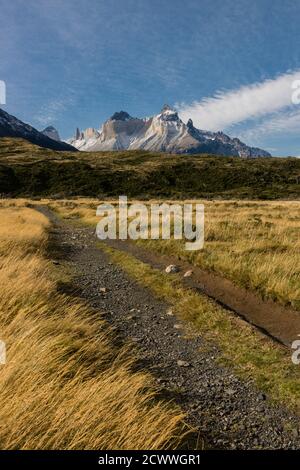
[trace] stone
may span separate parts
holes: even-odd
[[[267,398],[267,396],[263,393],[259,393],[258,398],[260,400],[265,401]]]
[[[189,270],[185,272],[183,277],[185,278],[190,277],[193,275],[193,270]]]
[[[136,319],[136,315],[128,315],[126,318],[125,316],[126,320],[132,320]]]
[[[165,272],[168,274],[175,273],[179,272],[179,267],[176,265],[171,265],[173,264],[166,266]]]
[[[177,363],[178,366],[181,367],[189,367],[190,365],[190,363],[186,361],[180,360],[178,360]]]
[[[235,390],[231,388],[227,388],[225,391],[227,395],[233,395],[237,392]]]

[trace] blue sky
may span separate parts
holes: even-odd
[[[63,138],[71,137],[77,127],[97,127],[117,110],[125,110],[134,116],[147,116],[158,113],[164,103],[176,106],[185,121],[190,115],[197,126],[204,129],[223,130],[234,136],[238,136],[248,143],[268,149],[275,155],[300,155],[300,104],[291,104],[292,82],[300,77],[300,0],[120,0],[0,0],[1,27],[0,32],[0,79],[7,83],[7,104],[2,108],[40,129],[51,124],[58,128]]]

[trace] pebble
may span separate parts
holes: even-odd
[[[166,273],[168,274],[175,273],[179,272],[179,267],[176,265],[172,265],[172,264],[168,266],[167,266],[165,270]]]
[[[225,393],[228,395],[233,395],[237,392],[233,389],[231,388],[229,388],[225,390]]]
[[[193,275],[193,270],[189,270],[185,272],[183,277],[185,278],[190,277]]]
[[[266,400],[267,397],[266,396],[264,393],[259,393],[258,395],[258,399],[263,401]]]
[[[189,367],[190,365],[190,363],[186,361],[181,360],[177,360],[177,365],[180,367]]]

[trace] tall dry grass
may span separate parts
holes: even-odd
[[[187,260],[196,266],[211,270],[226,276],[241,286],[257,291],[262,297],[276,300],[284,304],[289,304],[300,310],[300,201],[197,201],[205,204],[205,240],[204,249],[200,251],[189,252],[185,250],[184,241],[176,240],[138,240],[137,242],[153,250],[166,254],[174,255]],[[81,220],[87,223],[97,225],[96,208],[100,201],[84,199],[48,202],[62,215]],[[150,200],[145,204],[151,204]]]
[[[152,377],[145,372],[132,372],[133,352],[128,346],[114,347],[113,334],[97,312],[92,312],[82,303],[57,292],[57,286],[51,274],[52,265],[43,257],[49,223],[46,217],[21,203],[16,204],[5,201],[0,204],[1,225],[0,230],[0,339],[5,341],[7,350],[7,363],[0,366],[0,449],[158,449],[176,447],[181,440],[183,415],[176,406],[159,401],[156,397]]]

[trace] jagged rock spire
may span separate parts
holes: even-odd
[[[76,131],[75,136],[75,140],[79,140],[81,136],[81,132],[79,128],[77,128]]]

